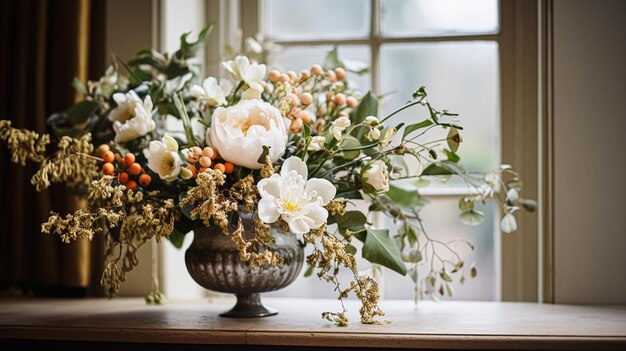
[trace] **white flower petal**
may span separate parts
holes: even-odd
[[[299,158],[295,156],[291,156],[283,164],[280,173],[282,177],[286,177],[290,171],[294,171],[298,174],[304,179],[308,179],[308,172],[306,164]]]
[[[326,179],[316,178],[312,178],[307,181],[305,189],[305,192],[314,199],[321,198],[321,205],[326,205],[335,197],[336,193],[336,189],[334,185]]]
[[[162,139],[163,142],[166,146],[169,151],[173,152],[178,151],[178,145],[175,139],[167,135],[164,135]]]
[[[260,219],[265,223],[273,223],[277,221],[280,215],[277,208],[275,201],[269,198],[263,198],[259,201],[258,208],[258,214]]]
[[[309,224],[311,220],[305,217],[295,217],[288,221],[289,228],[292,233],[297,234],[305,234],[309,232],[311,228]]]
[[[511,233],[516,231],[518,227],[517,224],[515,217],[512,214],[508,213],[502,219],[500,224],[501,230],[505,233]]]
[[[278,199],[281,195],[281,184],[282,186],[281,178],[278,174],[274,174],[269,178],[263,179],[258,182],[257,187],[260,194],[264,197],[272,197]]]

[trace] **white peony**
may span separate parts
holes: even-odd
[[[364,170],[362,175],[362,179],[363,183],[367,185],[368,190],[375,193],[386,192],[389,190],[389,172],[385,163],[381,160],[376,160],[366,166]]]
[[[342,135],[343,131],[349,127],[351,123],[349,118],[348,118],[344,116],[337,118],[335,121],[331,122],[330,132],[334,135],[335,139],[339,141],[342,139]]]
[[[118,93],[114,94],[113,97],[118,106],[111,110],[108,117],[113,123],[113,128],[116,134],[114,142],[121,143],[132,140],[145,135],[155,129],[156,124],[152,117],[152,111],[153,105],[150,96],[146,96],[143,102],[133,90],[126,94]]]
[[[238,56],[231,60],[223,63],[223,67],[230,73],[232,74],[235,79],[244,81],[249,87],[260,92],[263,92],[263,86],[259,83],[264,79],[267,67],[263,64],[251,63],[247,57],[243,56]]]
[[[218,107],[212,116],[212,123],[207,136],[207,143],[217,149],[224,160],[229,161],[236,165],[242,166],[252,169],[259,169],[264,165],[257,161],[262,154],[263,146],[270,146],[269,155],[272,162],[276,161],[285,153],[288,137],[288,126],[278,109],[266,102],[259,100],[243,100],[235,105],[227,108]]]
[[[197,99],[201,103],[207,106],[213,106],[213,107],[226,104],[226,98],[230,93],[234,85],[228,79],[221,79],[218,85],[218,80],[213,77],[208,77],[203,81],[202,86],[197,85],[193,85],[190,90],[191,95]]]
[[[281,217],[289,226],[291,232],[297,234],[306,234],[312,229],[317,229],[327,222],[328,212],[324,207],[333,199],[336,193],[336,189],[327,179],[313,178],[307,181],[308,175],[307,166],[300,158],[293,156],[286,160],[281,169],[280,174],[274,174],[270,178],[262,179],[257,186],[261,199],[258,206],[259,218],[265,223],[274,223]]]
[[[170,182],[177,178],[181,171],[181,160],[178,154],[178,145],[175,139],[167,135],[162,138],[162,141],[151,141],[149,147],[150,154],[148,158],[148,165],[150,169],[159,175],[161,179]]]

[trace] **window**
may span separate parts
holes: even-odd
[[[536,196],[537,155],[533,153],[536,141],[531,119],[523,119],[537,109],[527,97],[537,93],[532,81],[533,68],[528,66],[536,49],[532,30],[522,39],[520,33],[536,25],[536,3],[523,1],[501,2],[494,0],[316,0],[267,0],[257,1],[189,0],[198,7],[187,12],[191,17],[180,16],[183,8],[176,6],[177,16],[167,15],[175,0],[161,0],[161,36],[174,38],[182,31],[199,30],[203,23],[173,18],[197,18],[199,12],[205,13],[205,21],[217,24],[205,54],[206,75],[220,76],[218,63],[225,44],[240,42],[242,29],[244,38],[260,33],[280,44],[284,49],[269,62],[272,67],[297,71],[323,61],[325,53],[337,45],[340,59],[359,60],[371,67],[370,74],[350,77],[362,92],[369,90],[386,96],[381,107],[384,112],[402,105],[417,87],[425,85],[433,105],[460,113],[466,141],[458,152],[469,169],[487,170],[502,162],[514,164],[531,186],[526,196]],[[456,299],[490,300],[506,299],[534,301],[537,291],[537,242],[536,221],[520,222],[523,233],[501,239],[497,224],[499,215],[495,205],[482,208],[487,217],[481,226],[469,227],[459,223],[454,196],[466,191],[458,182],[432,184],[421,190],[430,203],[424,211],[427,229],[432,235],[444,240],[461,237],[474,243],[477,251],[466,254],[468,262],[476,261],[478,277],[467,281],[463,287],[456,289]],[[286,289],[270,294],[275,296],[336,297],[327,284],[313,277],[300,279]],[[190,279],[176,280],[176,289],[170,290],[167,277],[179,276],[185,270],[181,252],[167,250],[165,260],[168,267],[165,273],[166,293],[175,298],[180,295],[175,291],[189,291],[193,283]],[[408,277],[402,277],[393,272],[385,272],[382,277],[384,298],[413,298],[412,283]],[[396,116],[398,122],[419,120],[425,111],[411,109]],[[532,145],[527,154],[520,155],[518,150],[523,139],[525,148]],[[360,269],[368,269],[361,263]]]
[[[371,67],[371,73],[364,76],[351,76],[361,91],[371,90],[386,96],[381,107],[383,114],[403,105],[412,92],[421,85],[426,85],[432,104],[461,114],[461,122],[466,121],[464,133],[467,142],[461,147],[459,154],[469,169],[483,171],[491,169],[500,163],[500,83],[498,46],[499,18],[499,3],[495,0],[462,1],[392,0],[305,1],[283,0],[265,0],[257,7],[263,34],[268,38],[282,45],[283,49],[269,62],[270,66],[297,71],[323,61],[326,53],[337,45],[340,59],[359,60]],[[433,183],[423,190],[431,203],[424,209],[425,226],[430,235],[446,241],[461,237],[476,244],[476,252],[461,250],[469,262],[475,261],[479,274],[477,278],[468,280],[464,287],[456,289],[455,299],[492,300],[499,298],[497,229],[498,211],[495,206],[485,206],[486,220],[481,226],[469,227],[459,223],[456,200],[449,196],[465,193],[465,187],[455,181],[448,183]],[[402,277],[391,271],[384,271],[384,297],[389,298],[413,298],[412,282],[409,277]],[[279,296],[333,296],[332,290],[325,294],[325,283],[305,278],[282,291],[272,293]],[[423,119],[424,110],[410,109],[396,116],[398,122],[413,122]],[[243,11],[251,11],[243,1]]]

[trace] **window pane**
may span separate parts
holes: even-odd
[[[315,1],[303,0],[266,0],[264,8],[265,34],[272,39],[289,40],[334,39],[365,37],[369,34],[370,13],[369,0],[319,0]]]
[[[428,99],[432,106],[440,110],[445,109],[460,114],[459,122],[464,128],[460,133],[464,140],[457,152],[468,171],[487,171],[496,167],[499,160],[499,95],[498,48],[496,42],[478,41],[468,42],[398,44],[386,44],[381,47],[381,92],[388,95],[382,106],[382,116],[404,105],[410,96],[419,86],[424,85],[429,95]],[[428,117],[427,109],[419,106],[408,109],[393,117],[395,122],[415,123]],[[445,138],[447,131],[435,129],[416,140],[424,142]],[[443,184],[432,182],[432,186],[441,186],[462,185],[461,181],[453,178],[453,181]]]
[[[277,53],[271,56],[268,60],[271,68],[275,68],[283,72],[288,70],[292,70],[298,73],[301,69],[308,69],[314,64],[323,64],[325,58],[327,53],[332,50],[332,46],[326,45],[319,45],[317,46],[291,46],[285,47]],[[371,65],[370,50],[368,46],[362,45],[346,45],[338,47],[338,56],[340,60],[349,60],[360,61],[368,67]],[[348,79],[351,88],[356,89],[364,93],[370,89],[371,85],[371,77],[369,73],[360,76],[352,73],[348,73]]]
[[[495,235],[499,231],[495,230],[497,207],[492,203],[478,209],[485,213],[485,221],[478,226],[468,226],[461,223],[458,218],[459,212],[456,198],[428,198],[429,202],[421,212],[425,229],[427,233],[431,238],[445,242],[454,240],[458,238],[474,243],[475,251],[470,251],[465,244],[456,244],[456,249],[464,260],[465,274],[466,280],[462,286],[458,281],[460,275],[453,275],[454,283],[452,284],[455,293],[451,299],[466,300],[496,300],[496,258]],[[392,299],[408,299],[413,298],[413,283],[409,276],[402,276],[385,268],[384,277],[385,298]],[[429,272],[429,262],[418,266],[419,277],[425,277]],[[469,273],[472,263],[474,263],[478,273],[475,278],[470,278]],[[440,250],[443,259],[454,260],[454,256],[444,250]],[[430,260],[430,250],[427,256]]]
[[[423,36],[460,35],[498,32],[498,0],[381,0],[381,31],[384,36]]]

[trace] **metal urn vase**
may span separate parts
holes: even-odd
[[[248,318],[277,315],[277,311],[262,305],[260,299],[260,293],[277,290],[285,287],[294,281],[302,269],[304,258],[303,245],[294,234],[286,232],[272,226],[272,232],[276,241],[268,246],[284,258],[284,265],[264,265],[260,267],[255,267],[240,260],[239,252],[235,244],[229,236],[223,234],[220,228],[215,226],[195,228],[193,241],[185,254],[186,266],[193,279],[204,288],[215,291],[235,294],[237,298],[237,304],[230,310],[219,315],[223,317]],[[248,240],[254,237],[253,224],[253,218],[250,212],[238,211],[244,226],[244,238]],[[238,223],[235,219],[230,223]],[[231,232],[235,229],[233,225]]]

